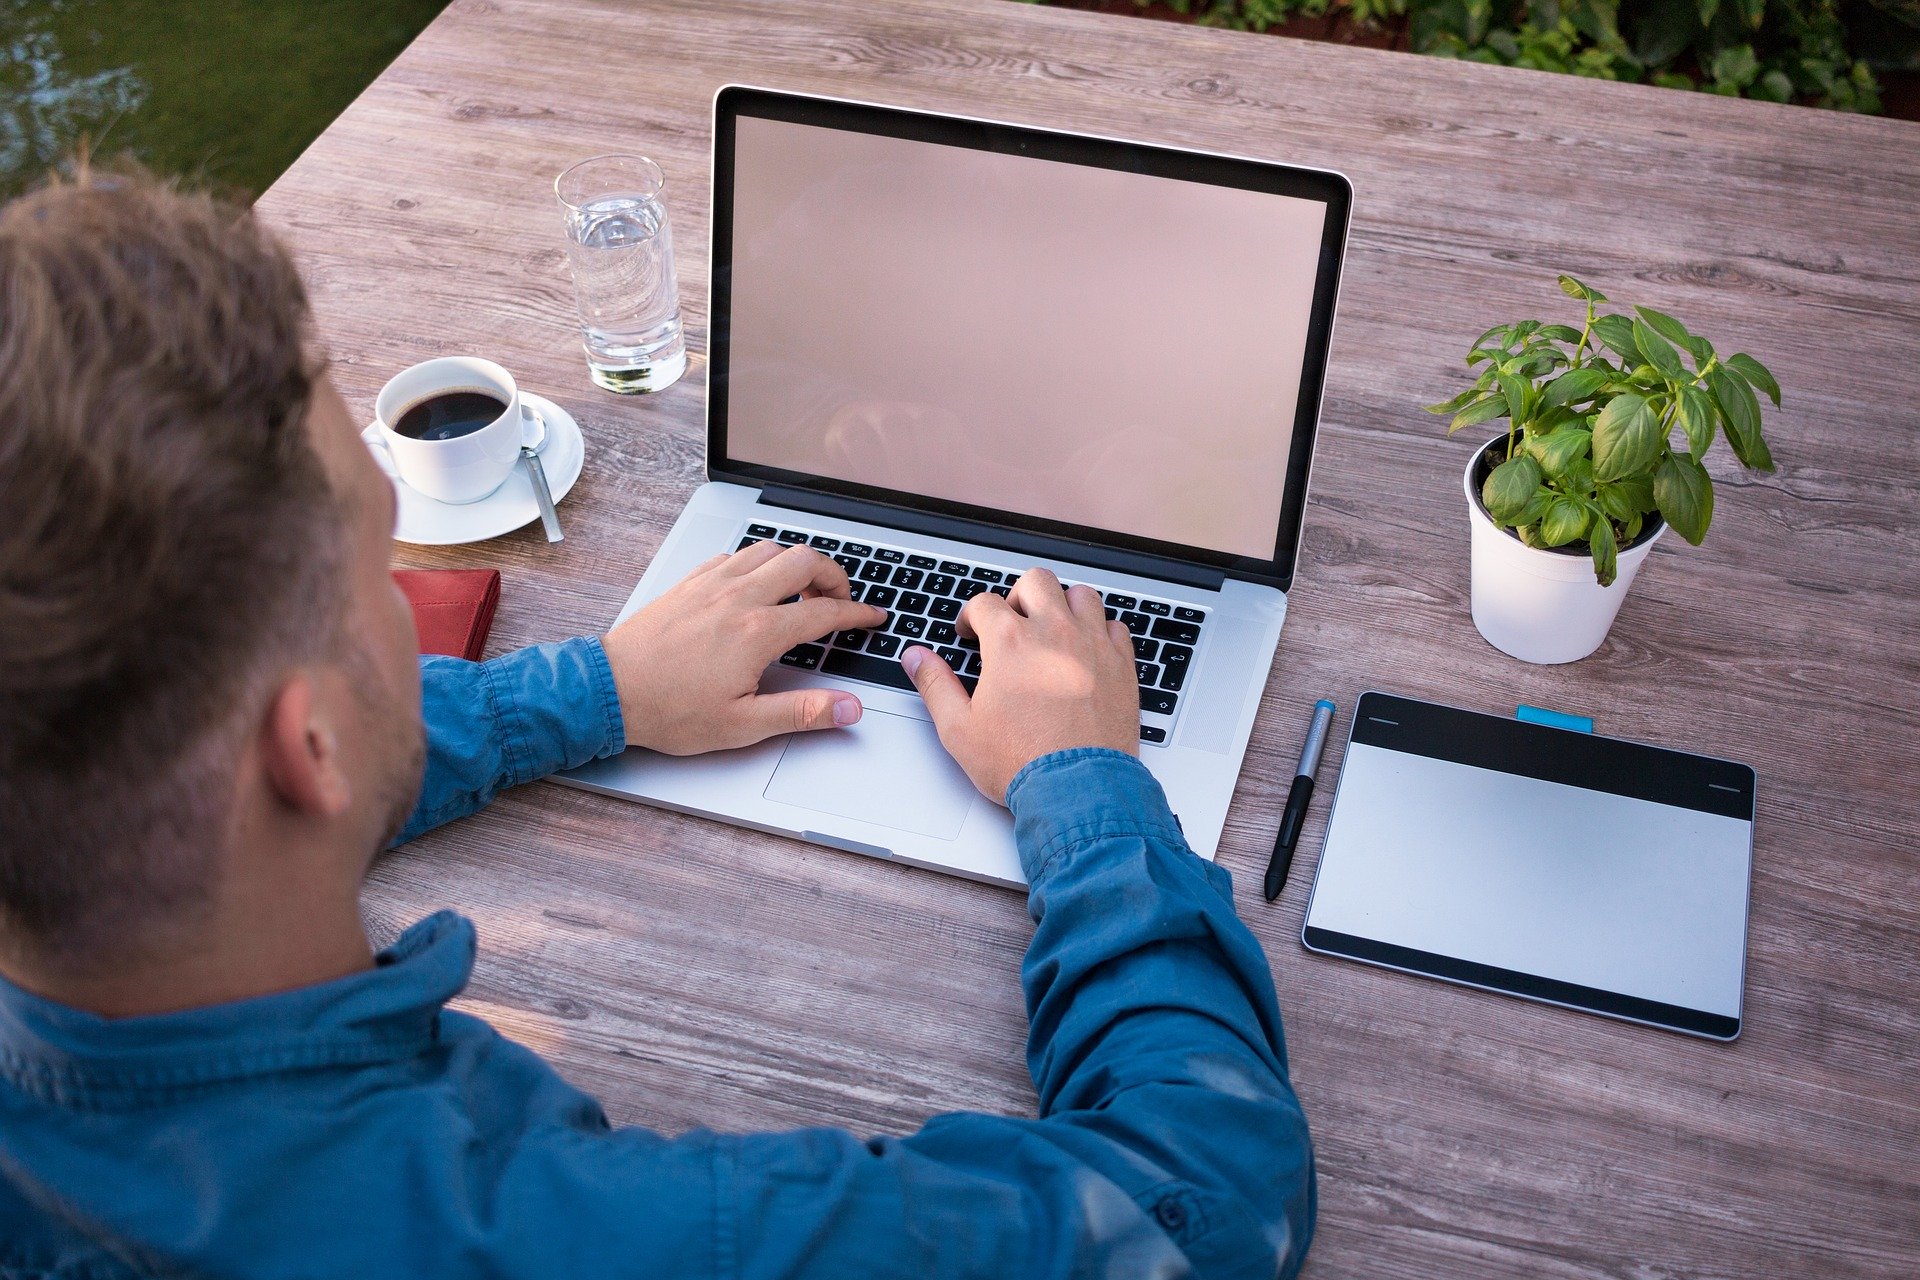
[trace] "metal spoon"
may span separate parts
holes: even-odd
[[[539,510],[548,543],[562,542],[564,535],[560,526],[550,488],[538,454],[547,441],[548,432],[544,417],[529,405],[524,420],[520,456],[527,469]]]

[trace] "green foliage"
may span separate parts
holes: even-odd
[[[1470,60],[1783,102],[1796,101],[1851,111],[1878,112],[1878,86],[1868,65],[1851,51],[1840,0],[1493,0],[1164,0],[1171,8],[1207,24],[1263,31],[1297,17],[1342,16],[1363,27],[1397,26],[1403,19],[1413,51]],[[1155,0],[1134,0],[1143,9]]]
[[[1756,389],[1777,407],[1781,389],[1766,367],[1745,352],[1724,358],[1671,315],[1639,306],[1632,317],[1597,310],[1607,297],[1570,276],[1561,275],[1560,288],[1585,308],[1582,328],[1530,320],[1493,327],[1474,341],[1465,360],[1470,369],[1482,366],[1472,386],[1427,410],[1451,416],[1449,433],[1499,418],[1509,420],[1505,446],[1480,493],[1491,517],[1535,548],[1585,543],[1602,586],[1615,580],[1618,550],[1632,543],[1656,513],[1695,546],[1704,539],[1713,514],[1713,485],[1701,459],[1721,433],[1738,461],[1750,470],[1773,471],[1774,462],[1761,432],[1761,409]]]

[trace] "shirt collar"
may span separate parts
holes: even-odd
[[[272,995],[167,1014],[109,1019],[39,997],[0,977],[0,1078],[55,1103],[106,1105],[151,1099],[159,1093],[281,1071],[392,1060],[419,1052],[437,1037],[440,1011],[469,981],[476,947],[473,923],[454,912],[441,911],[415,924],[377,957],[374,968],[331,981]]]

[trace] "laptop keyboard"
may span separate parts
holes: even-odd
[[[978,641],[958,634],[957,619],[964,602],[986,591],[1006,597],[1021,574],[1015,569],[956,560],[789,527],[755,523],[749,525],[735,550],[769,539],[792,546],[803,543],[832,557],[847,573],[853,598],[888,610],[892,616],[879,628],[836,632],[818,642],[796,646],[778,660],[785,665],[907,690],[914,687],[897,660],[906,645],[922,643],[938,652],[972,693],[982,671]],[[1142,713],[1158,717],[1174,716],[1208,612],[1183,604],[1115,591],[1101,591],[1108,618],[1123,621],[1132,637]],[[1165,743],[1166,724],[1142,723],[1143,742]]]

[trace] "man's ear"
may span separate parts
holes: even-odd
[[[270,702],[261,732],[260,746],[266,777],[283,803],[304,815],[329,819],[343,813],[351,803],[351,784],[341,765],[337,735],[316,706],[312,678],[304,672],[287,679]]]

